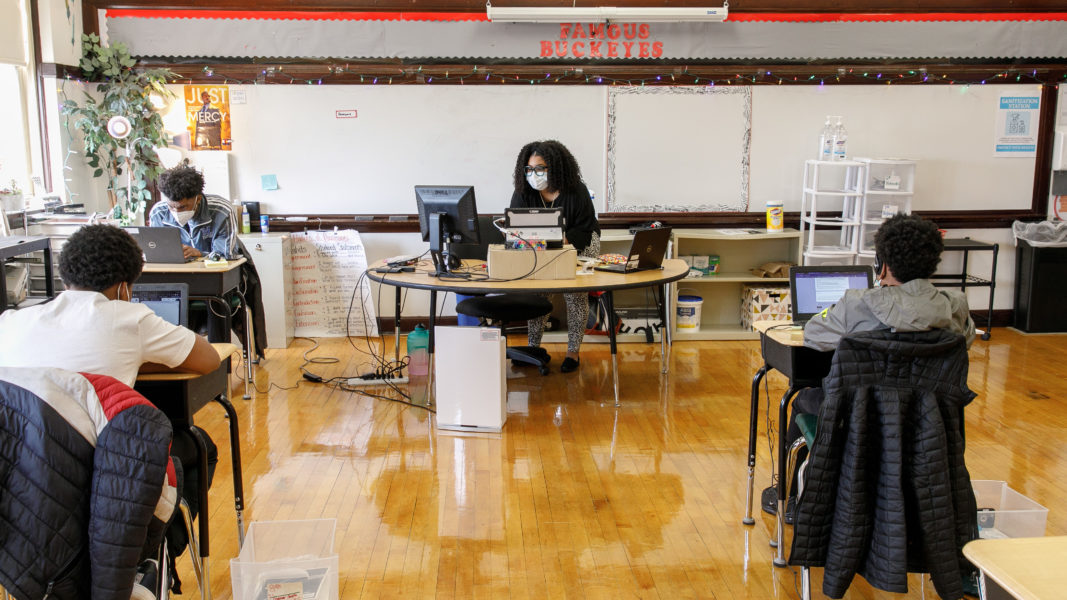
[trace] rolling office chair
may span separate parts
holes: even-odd
[[[458,293],[456,309],[458,314],[476,318],[483,323],[496,325],[503,331],[505,325],[510,322],[519,321],[523,322],[548,315],[552,310],[552,304],[546,297],[534,294],[505,294],[484,296],[462,296]],[[479,230],[480,244],[453,244],[452,252],[457,258],[487,260],[489,244],[504,243],[503,235],[492,224],[493,216],[481,215],[479,219]],[[541,375],[547,375],[550,356],[542,347],[516,346],[506,348],[506,356],[514,362],[537,366]]]
[[[802,598],[810,598],[809,567],[824,566],[823,591],[828,597],[841,597],[858,573],[874,587],[893,592],[907,592],[907,572],[929,572],[940,597],[960,599],[971,568],[961,554],[963,545],[977,537],[977,509],[964,459],[964,408],[976,395],[967,387],[968,357],[964,337],[944,330],[914,333],[866,332],[843,337],[834,355],[831,370],[823,382],[825,397],[818,415],[798,415],[797,424],[803,435],[793,444],[789,463],[795,463],[796,453],[805,443],[810,449],[806,468],[801,466],[790,564],[802,566]]]

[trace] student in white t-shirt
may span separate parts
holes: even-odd
[[[132,387],[139,370],[171,369],[208,374],[220,364],[219,356],[206,339],[185,328],[166,322],[145,305],[130,303],[132,283],[139,278],[143,265],[143,255],[138,245],[125,230],[108,225],[88,225],[73,233],[63,247],[59,262],[60,274],[67,289],[51,301],[23,309],[6,311],[0,315],[0,367],[57,367],[72,371],[108,375]]]

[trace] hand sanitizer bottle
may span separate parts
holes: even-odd
[[[834,130],[832,122],[832,117],[828,115],[819,138],[819,148],[817,160],[824,161],[832,160],[833,156],[833,149],[832,142]]]
[[[847,159],[847,132],[842,121],[842,117],[837,117],[837,121],[834,128],[833,141],[833,160],[842,161]]]

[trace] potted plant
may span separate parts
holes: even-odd
[[[7,211],[15,211],[23,209],[22,193],[17,181],[13,178],[8,185],[0,187],[0,209]]]
[[[166,69],[135,69],[136,62],[130,55],[126,45],[117,42],[108,46],[102,45],[97,34],[82,35],[83,57],[80,64],[85,80],[96,83],[97,96],[87,93],[81,105],[70,99],[64,101],[62,111],[84,135],[84,151],[88,165],[94,169],[93,177],[108,176],[108,194],[112,208],[112,216],[124,224],[136,223],[143,215],[145,204],[152,196],[148,187],[164,169],[154,149],[168,145],[162,119],[152,104],[151,95],[155,94],[168,99],[175,95],[164,86],[176,74]],[[124,136],[116,137],[114,127],[109,132],[109,123],[116,117],[123,117],[129,122]]]

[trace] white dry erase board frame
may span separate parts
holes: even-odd
[[[474,184],[480,212],[499,213],[511,200],[513,163],[521,145],[534,139],[558,138],[576,155],[588,185],[596,192],[599,212],[761,211],[768,200],[784,201],[786,211],[799,211],[803,161],[814,156],[818,133],[826,114],[844,115],[851,156],[917,159],[915,211],[1029,210],[1033,199],[1034,158],[995,158],[992,149],[998,89],[1039,93],[1037,85],[933,86],[744,86],[718,89],[697,86],[614,89],[608,86],[230,86],[245,91],[248,103],[232,106],[234,196],[264,203],[264,212],[281,215],[413,214],[415,184]],[[280,189],[264,192],[259,184],[261,174],[277,174]],[[339,105],[359,110],[357,119],[334,119]]]

